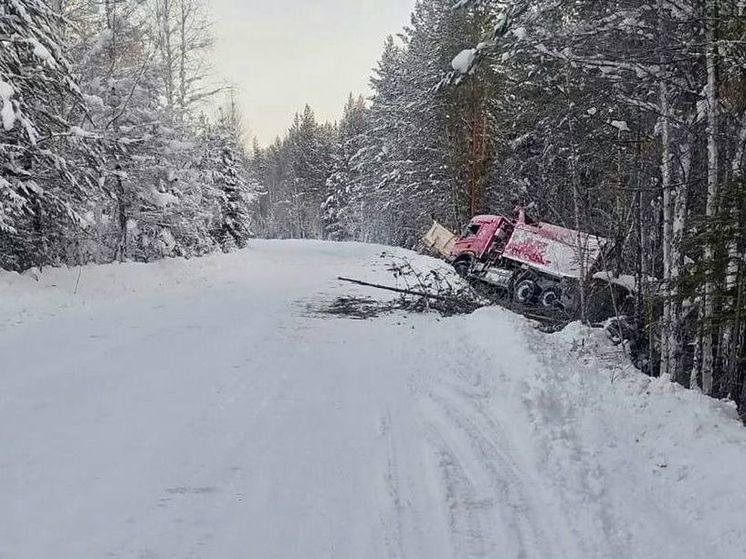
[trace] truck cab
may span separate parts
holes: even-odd
[[[451,251],[450,258],[454,265],[460,262],[466,262],[470,264],[474,261],[481,261],[485,259],[492,253],[501,253],[508,241],[514,229],[513,223],[504,217],[492,215],[481,215],[473,218],[464,230],[461,237],[455,242]]]

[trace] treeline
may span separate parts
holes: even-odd
[[[615,273],[634,274],[638,295],[629,319],[647,356],[646,369],[718,397],[732,397],[746,414],[746,184],[743,177],[746,125],[746,6],[737,0],[510,1],[419,0],[408,26],[395,38],[389,39],[371,81],[373,92],[368,104],[351,100],[338,127],[304,126],[313,140],[298,141],[307,116],[299,117],[287,139],[260,153],[260,181],[271,194],[261,208],[267,231],[276,236],[318,236],[414,246],[433,216],[456,230],[477,212],[510,213],[516,205],[531,206],[535,215],[547,221],[592,232],[610,239],[615,247],[606,266]],[[305,181],[305,168],[312,170],[312,180]]]
[[[206,4],[201,0],[15,0],[0,2],[0,269],[20,270],[50,264],[75,264],[129,259],[146,260],[172,255],[190,256],[243,245],[251,233],[250,207],[256,191],[244,149],[240,116],[225,87],[215,81],[208,68],[210,37]],[[207,100],[215,104],[217,94],[228,99],[215,118],[204,115]]]

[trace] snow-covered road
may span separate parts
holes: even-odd
[[[338,274],[390,283],[380,246],[258,241],[243,252],[187,262],[176,260],[147,265],[127,264],[45,272],[40,282],[6,273],[0,279],[0,558],[59,558],[374,559],[387,558],[671,558],[744,559],[746,553],[746,433],[729,407],[617,366],[623,362],[601,338],[575,327],[560,335],[542,335],[525,320],[500,309],[486,309],[468,317],[441,319],[432,315],[391,315],[361,322],[315,314],[308,307],[347,293],[381,295],[337,282]]]

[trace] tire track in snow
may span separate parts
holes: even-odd
[[[481,373],[465,369],[464,363],[457,360],[450,366],[451,378],[431,378],[424,402],[427,430],[426,434],[442,477],[455,557],[510,557],[525,558],[537,556],[536,549],[546,549],[546,539],[529,502],[525,488],[516,471],[517,467],[508,455],[510,448],[506,439],[499,436],[502,428],[488,419],[480,402],[488,398],[491,390]],[[454,355],[464,355],[464,343],[454,344],[461,349]]]
[[[468,520],[470,542],[477,541],[483,544],[478,553],[472,544],[469,548],[469,557],[513,557],[519,558],[548,557],[548,539],[544,532],[539,508],[532,503],[524,482],[519,475],[517,466],[509,456],[510,449],[505,439],[496,436],[503,427],[486,420],[482,410],[467,401],[462,401],[456,406],[449,399],[433,392],[429,397],[443,417],[433,423],[439,431],[434,442],[441,459],[440,463],[449,492],[460,494]],[[495,532],[501,532],[502,538],[498,543],[493,537]],[[480,515],[478,529],[472,518],[476,514]],[[449,437],[452,441],[460,440],[464,443],[445,443]],[[443,436],[444,431],[451,431],[451,437]],[[443,443],[438,448],[438,438]]]
[[[605,489],[611,477],[592,453],[583,448],[579,436],[581,419],[578,410],[591,409],[593,405],[579,371],[583,366],[563,348],[557,347],[555,351],[547,351],[547,345],[554,345],[552,338],[521,325],[521,329],[529,351],[539,365],[536,369],[534,386],[530,388],[523,402],[534,423],[534,429],[540,440],[547,475],[562,494],[563,506],[569,511],[575,511],[571,518],[576,521],[579,515],[585,519],[580,530],[575,522],[570,523],[570,529],[577,541],[584,542],[585,554],[591,556],[621,557],[627,554],[632,536],[619,519],[614,518],[614,506]],[[590,533],[587,529],[588,525],[597,527],[596,531]],[[594,533],[601,534],[602,538],[593,538]],[[579,399],[584,405],[578,406]]]
[[[454,556],[507,558],[560,557],[572,558],[589,556],[581,535],[576,533],[567,538],[572,531],[566,515],[572,515],[572,509],[552,501],[551,496],[537,500],[537,494],[546,488],[539,471],[520,454],[509,439],[503,425],[489,410],[495,403],[495,391],[510,377],[503,367],[465,332],[459,339],[443,340],[449,349],[443,353],[452,356],[450,367],[429,369],[448,372],[418,379],[417,386],[424,399],[426,421],[429,427],[428,437],[444,481],[454,543]],[[526,339],[521,332],[519,341],[528,351]],[[511,364],[520,368],[520,362]]]
[[[437,468],[442,478],[443,497],[446,505],[452,557],[494,557],[497,547],[494,539],[495,503],[491,495],[485,498],[488,493],[484,489],[475,470],[475,464],[464,457],[462,452],[453,449],[455,445],[447,441],[443,426],[438,426],[433,422],[429,426],[426,432],[427,439],[432,449]]]
[[[379,431],[380,435],[385,438],[386,446],[386,469],[384,473],[384,481],[387,492],[387,496],[393,517],[381,515],[380,521],[384,532],[384,543],[389,559],[401,559],[405,557],[403,545],[404,504],[401,497],[400,486],[399,462],[392,430],[393,428],[390,408],[386,407],[386,414],[380,419]]]
[[[444,405],[445,398],[437,394],[442,392],[458,400],[484,397],[485,393],[479,382],[464,372],[463,363],[453,363],[448,375],[443,375],[443,363],[430,363],[430,353],[423,349],[417,357],[415,371],[408,379],[410,393],[418,402],[429,459],[439,487],[440,499],[444,506],[451,551],[445,556],[456,558],[465,557],[474,558],[511,557],[500,552],[507,548],[505,542],[518,532],[517,526],[512,525],[512,515],[500,509],[498,501],[505,500],[500,491],[495,489],[495,483],[481,455],[474,451],[472,439],[450,412],[450,407]],[[443,355],[464,355],[462,348],[456,348],[453,339],[443,338],[435,343],[461,351],[444,351]]]

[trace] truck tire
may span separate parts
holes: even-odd
[[[513,293],[514,302],[524,305],[528,305],[532,303],[538,290],[538,285],[532,280],[526,279],[519,282],[515,287]]]
[[[559,289],[550,287],[544,290],[541,294],[539,298],[539,302],[542,308],[549,310],[554,310],[561,306],[561,292]]]
[[[457,274],[463,278],[467,278],[470,274],[473,267],[473,257],[469,256],[464,256],[466,257],[461,257],[454,262],[453,266]]]

